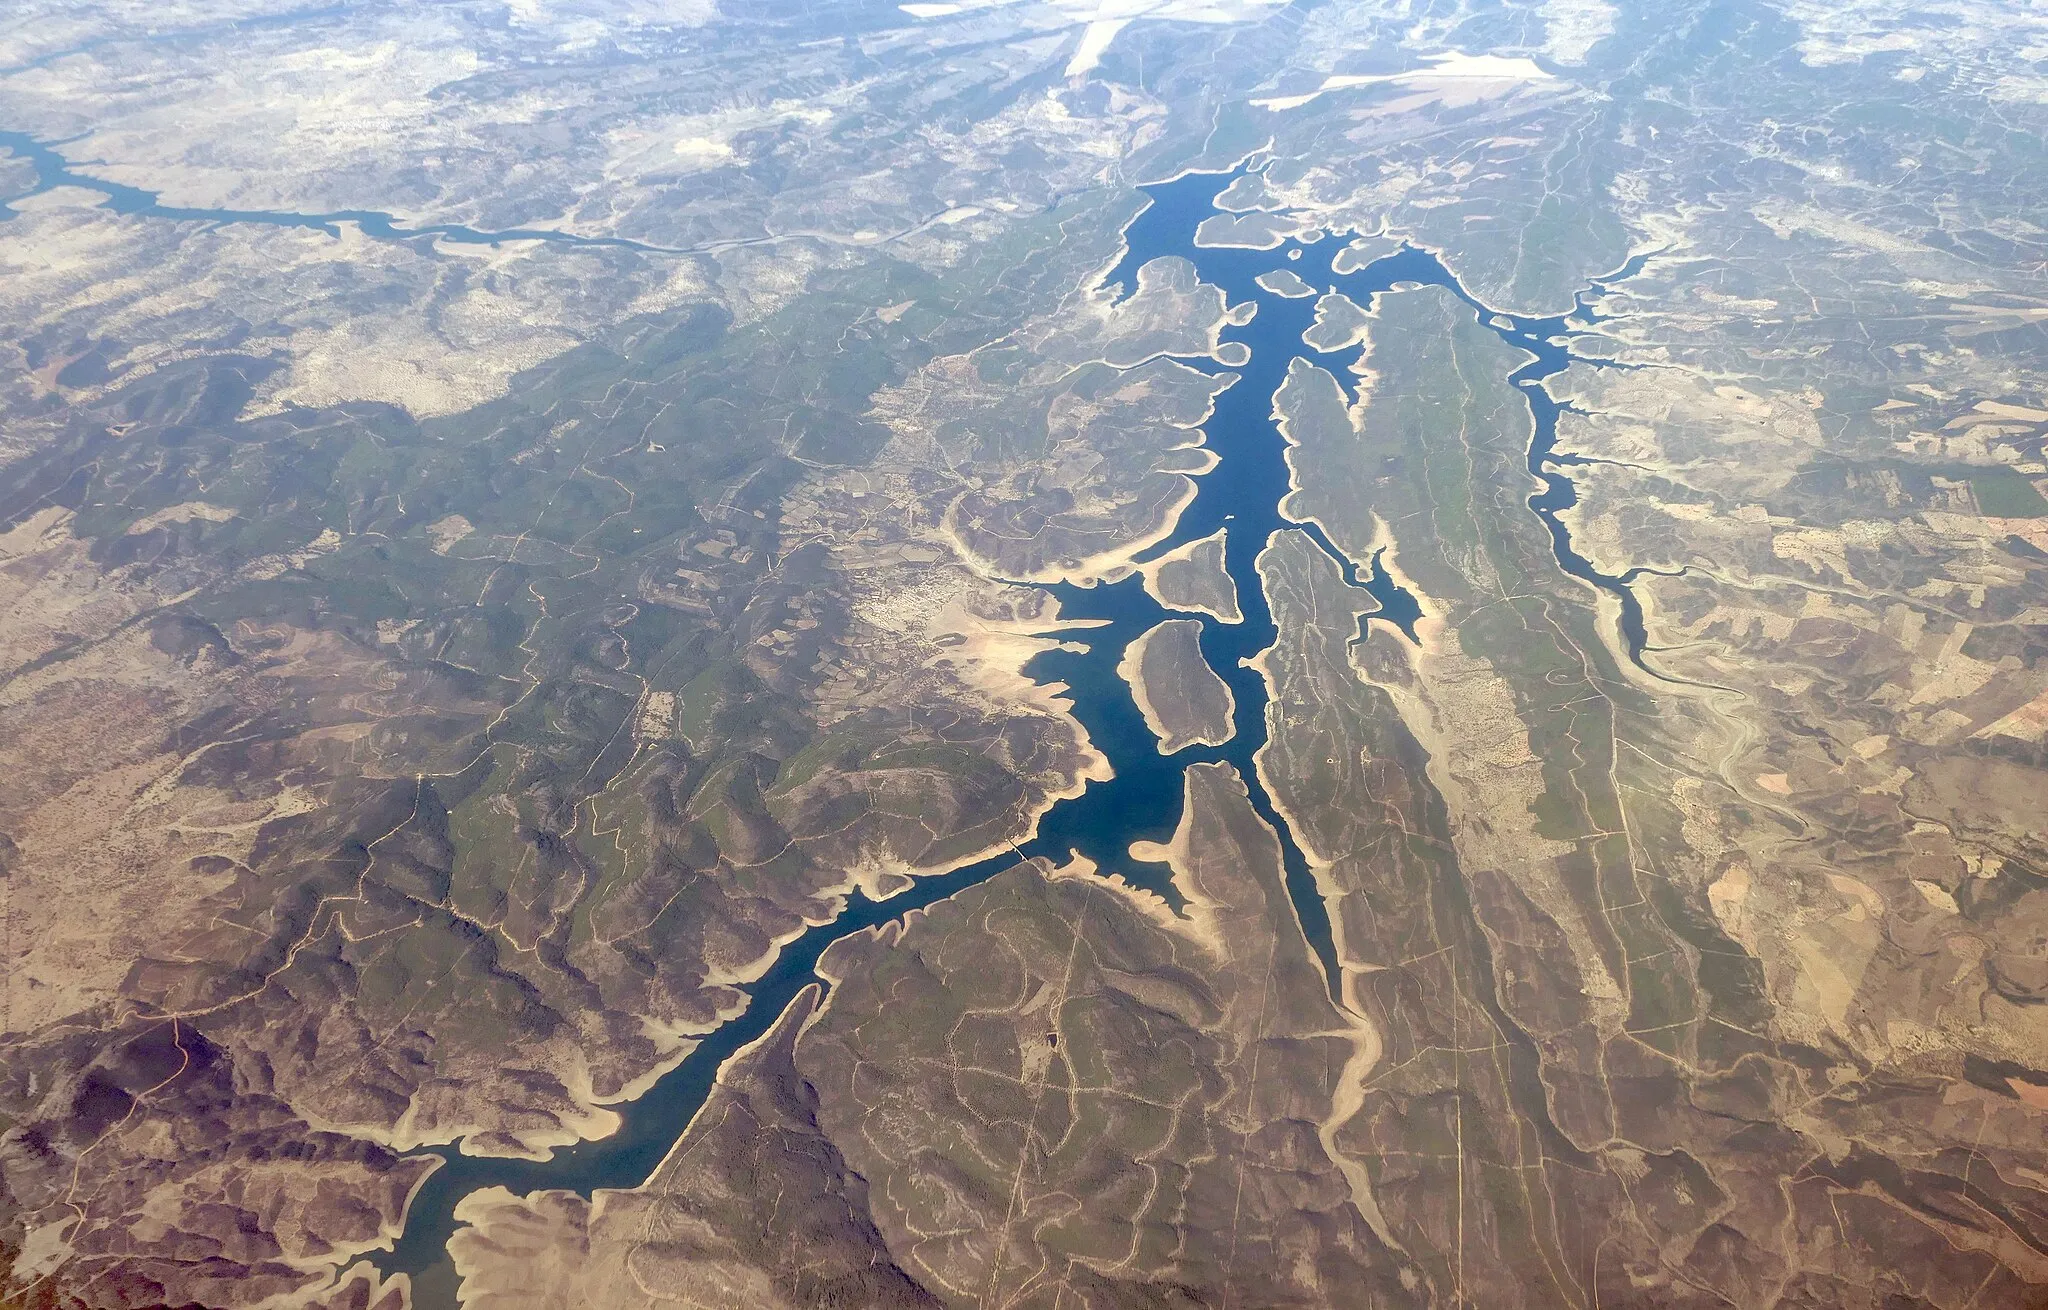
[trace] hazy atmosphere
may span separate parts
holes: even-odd
[[[2048,10],[2001,0],[7,0],[0,44],[0,1310],[1552,1310],[2048,1310]]]

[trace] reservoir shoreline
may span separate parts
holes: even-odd
[[[1315,299],[1282,297],[1259,285],[1259,276],[1284,268],[1319,288],[1339,290],[1362,307],[1400,282],[1444,286],[1504,341],[1531,357],[1508,378],[1529,401],[1535,424],[1527,465],[1543,486],[1527,503],[1547,527],[1560,568],[1618,599],[1626,656],[1641,666],[1644,621],[1627,576],[1603,576],[1575,550],[1559,513],[1576,502],[1576,489],[1553,457],[1560,406],[1541,384],[1574,362],[1566,346],[1576,315],[1519,319],[1478,304],[1434,254],[1408,245],[1345,274],[1332,268],[1345,243],[1336,237],[1267,251],[1194,245],[1195,231],[1237,173],[1189,173],[1145,189],[1150,202],[1126,227],[1127,253],[1103,278],[1130,292],[1138,266],[1164,255],[1187,259],[1235,305],[1256,299],[1257,315],[1225,327],[1222,340],[1249,348],[1250,361],[1232,369],[1202,358],[1181,361],[1211,374],[1236,373],[1204,426],[1218,465],[1201,476],[1169,534],[1135,556],[1143,565],[1224,530],[1224,569],[1236,585],[1241,622],[1166,607],[1147,592],[1140,571],[1102,586],[1046,585],[1064,621],[1053,631],[1068,647],[1039,653],[1024,671],[1042,685],[1064,683],[1077,718],[1115,775],[1047,809],[1030,841],[947,873],[919,877],[906,889],[879,902],[854,889],[839,916],[789,941],[764,975],[740,988],[749,998],[745,1011],[713,1032],[637,1101],[612,1107],[622,1120],[613,1136],[557,1149],[547,1161],[470,1157],[451,1146],[430,1149],[444,1162],[417,1191],[394,1249],[371,1258],[381,1272],[414,1274],[416,1306],[453,1305],[453,1279],[445,1248],[461,1196],[498,1185],[511,1191],[627,1189],[641,1185],[689,1125],[727,1058],[764,1034],[805,986],[818,981],[817,959],[834,941],[942,900],[1028,858],[1083,859],[1163,898],[1177,913],[1185,904],[1166,865],[1134,856],[1164,852],[1180,820],[1183,770],[1196,762],[1230,762],[1244,782],[1253,808],[1280,837],[1288,896],[1336,1001],[1345,1004],[1329,912],[1285,815],[1266,790],[1255,759],[1267,740],[1268,687],[1254,661],[1278,636],[1255,563],[1275,532],[1302,530],[1368,600],[1358,635],[1413,641],[1422,610],[1375,555],[1359,562],[1342,555],[1318,525],[1288,519],[1280,511],[1291,489],[1285,442],[1270,408],[1294,358],[1313,354],[1302,338],[1314,320]],[[1162,755],[1119,667],[1134,639],[1168,618],[1199,620],[1202,655],[1231,692],[1234,731],[1228,741]],[[1633,272],[1633,263],[1590,289]]]

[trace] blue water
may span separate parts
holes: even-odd
[[[1086,651],[1047,651],[1026,669],[1039,682],[1068,684],[1076,716],[1111,762],[1116,776],[1051,809],[1032,841],[1001,855],[932,879],[878,904],[856,893],[835,922],[812,929],[787,947],[767,975],[746,987],[748,1010],[718,1030],[637,1102],[619,1107],[622,1128],[610,1138],[559,1150],[546,1162],[469,1158],[443,1147],[433,1151],[446,1162],[414,1200],[395,1250],[377,1261],[385,1271],[434,1272],[418,1289],[418,1305],[446,1300],[445,1244],[453,1229],[452,1206],[472,1189],[500,1184],[512,1190],[630,1188],[642,1183],[700,1108],[722,1063],[739,1047],[759,1037],[814,975],[816,959],[832,942],[979,883],[1027,855],[1064,860],[1077,853],[1180,906],[1184,904],[1165,866],[1131,860],[1132,842],[1167,840],[1180,819],[1183,768],[1196,761],[1228,760],[1245,780],[1254,807],[1281,837],[1288,889],[1305,935],[1333,985],[1338,976],[1328,914],[1298,846],[1258,778],[1252,758],[1265,740],[1266,687],[1244,661],[1270,645],[1277,636],[1254,563],[1274,531],[1303,527],[1371,604],[1358,640],[1410,640],[1422,610],[1373,557],[1362,571],[1313,526],[1284,519],[1278,507],[1289,489],[1283,440],[1271,419],[1271,403],[1313,319],[1314,300],[1278,298],[1255,286],[1258,274],[1286,266],[1318,288],[1339,288],[1358,305],[1403,280],[1447,287],[1504,340],[1534,357],[1510,377],[1529,401],[1536,425],[1527,465],[1544,485],[1528,505],[1548,528],[1559,566],[1618,598],[1628,656],[1641,663],[1642,617],[1626,576],[1604,576],[1574,550],[1557,513],[1576,502],[1573,486],[1551,455],[1560,408],[1540,384],[1570,363],[1567,341],[1591,319],[1585,307],[1549,319],[1499,316],[1470,297],[1432,253],[1408,247],[1345,276],[1331,271],[1338,240],[1272,251],[1197,248],[1192,234],[1233,174],[1194,174],[1146,189],[1152,203],[1129,225],[1129,252],[1106,280],[1134,288],[1136,267],[1159,255],[1182,255],[1235,302],[1258,300],[1254,321],[1223,333],[1253,352],[1204,429],[1219,460],[1170,537],[1141,558],[1152,558],[1227,528],[1225,562],[1238,590],[1243,622],[1228,625],[1203,616],[1200,646],[1235,695],[1235,733],[1229,743],[1161,756],[1116,668],[1129,642],[1169,615],[1133,577],[1109,586],[1052,588],[1069,620],[1107,622],[1066,633]],[[1528,1041],[1504,1016],[1496,1016],[1519,1050]],[[1231,372],[1204,360],[1187,362],[1210,373]]]
[[[161,203],[158,192],[106,180],[79,171],[57,149],[69,142],[47,143],[23,133],[0,130],[0,147],[32,165],[37,180],[30,190],[10,198],[25,199],[61,187],[73,187],[105,196],[103,207],[119,214],[216,225],[239,224],[315,230],[337,237],[343,225],[351,225],[373,238],[396,241],[423,237],[458,244],[495,246],[508,241],[540,241],[573,246],[621,248],[658,255],[682,255],[696,252],[651,245],[622,238],[586,237],[550,229],[525,228],[485,231],[457,224],[426,224],[410,227],[389,213],[367,210],[344,210],[321,213],[183,207]],[[0,203],[0,219],[14,217],[16,212]]]

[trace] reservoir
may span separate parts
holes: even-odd
[[[1194,173],[1145,189],[1151,203],[1127,227],[1128,252],[1105,280],[1131,290],[1138,266],[1164,255],[1187,259],[1234,304],[1256,300],[1259,311],[1249,323],[1224,329],[1223,338],[1250,348],[1250,362],[1228,371],[1208,360],[1182,361],[1209,372],[1238,374],[1205,426],[1207,445],[1220,459],[1167,539],[1140,557],[1148,560],[1225,529],[1225,566],[1236,585],[1244,621],[1234,624],[1163,609],[1135,577],[1093,588],[1049,587],[1075,628],[1062,637],[1087,649],[1045,652],[1026,669],[1038,682],[1068,684],[1076,716],[1114,768],[1114,777],[1051,809],[1032,840],[1016,850],[917,883],[882,903],[854,893],[839,918],[790,942],[766,975],[748,986],[749,1008],[716,1031],[637,1102],[616,1106],[622,1125],[612,1137],[557,1150],[547,1162],[474,1158],[436,1147],[445,1164],[421,1187],[394,1251],[373,1258],[383,1271],[414,1274],[416,1306],[453,1306],[453,1275],[445,1254],[454,1205],[470,1190],[499,1185],[514,1191],[621,1189],[641,1184],[689,1124],[727,1057],[762,1034],[815,974],[817,957],[834,941],[943,898],[1012,866],[1020,854],[1062,861],[1077,853],[1180,906],[1167,867],[1132,860],[1133,842],[1167,842],[1179,820],[1183,768],[1198,761],[1228,760],[1246,781],[1254,807],[1281,836],[1290,897],[1310,944],[1333,980],[1337,969],[1328,914],[1298,847],[1264,791],[1253,760],[1266,738],[1267,688],[1245,662],[1273,643],[1276,633],[1254,563],[1271,534],[1304,527],[1378,608],[1362,622],[1361,641],[1410,641],[1420,609],[1375,560],[1345,560],[1317,528],[1283,518],[1279,505],[1290,489],[1284,440],[1272,420],[1272,400],[1296,356],[1317,357],[1302,341],[1314,318],[1314,297],[1284,298],[1257,285],[1259,276],[1285,268],[1319,289],[1339,289],[1360,307],[1399,282],[1443,286],[1472,307],[1476,319],[1531,358],[1509,378],[1529,401],[1535,424],[1527,465],[1542,485],[1528,507],[1547,527],[1559,567],[1616,598],[1627,655],[1641,664],[1644,620],[1626,576],[1602,575],[1576,551],[1558,513],[1576,502],[1575,488],[1552,454],[1560,408],[1540,384],[1573,362],[1566,343],[1588,310],[1543,319],[1501,315],[1473,299],[1432,253],[1408,246],[1344,275],[1331,266],[1346,242],[1335,238],[1265,250],[1197,247],[1194,232],[1236,173]],[[1195,746],[1164,758],[1116,668],[1130,642],[1168,617],[1202,619],[1201,649],[1235,696],[1235,735],[1221,747]],[[1359,348],[1317,360],[1339,372]]]

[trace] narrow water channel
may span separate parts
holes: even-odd
[[[694,257],[807,237],[860,245],[882,244],[928,228],[943,220],[943,213],[932,215],[901,232],[854,241],[815,232],[771,233],[723,238],[693,247],[669,247],[616,236],[586,236],[556,229],[525,227],[485,230],[454,223],[408,224],[388,212],[357,209],[317,212],[189,207],[164,204],[158,192],[101,178],[82,171],[59,151],[70,142],[48,142],[24,133],[0,130],[0,148],[32,165],[37,180],[26,192],[0,197],[0,220],[16,216],[5,202],[30,198],[65,186],[104,196],[102,207],[119,214],[214,225],[241,225],[316,230],[337,237],[346,225],[373,239],[397,242],[425,239],[457,245],[497,246],[509,242],[538,242],[577,247],[621,249],[654,256]]]
[[[1187,258],[1233,302],[1258,301],[1252,322],[1223,333],[1252,351],[1205,428],[1208,446],[1221,458],[1168,538],[1148,558],[1225,528],[1227,569],[1237,586],[1244,621],[1234,625],[1203,617],[1202,650],[1236,697],[1235,734],[1227,744],[1161,756],[1116,668],[1129,642],[1169,615],[1134,578],[1094,588],[1053,586],[1066,618],[1104,623],[1066,634],[1086,651],[1048,651],[1026,669],[1039,682],[1069,685],[1076,715],[1113,766],[1115,777],[1052,809],[1020,854],[1062,861],[1077,853],[1181,905],[1166,866],[1135,862],[1128,853],[1134,841],[1166,841],[1179,821],[1182,770],[1193,761],[1227,760],[1246,781],[1255,808],[1281,834],[1289,892],[1305,933],[1331,979],[1338,977],[1330,922],[1301,852],[1262,786],[1252,759],[1266,739],[1267,688],[1245,661],[1272,644],[1276,633],[1254,562],[1273,532],[1302,526],[1379,607],[1361,625],[1381,640],[1409,639],[1420,611],[1374,558],[1362,571],[1313,527],[1284,519],[1278,507],[1289,489],[1284,441],[1271,419],[1271,403],[1313,320],[1315,300],[1279,298],[1256,285],[1258,275],[1286,267],[1320,290],[1335,288],[1365,308],[1373,295],[1403,281],[1447,287],[1504,340],[1534,357],[1510,378],[1529,399],[1536,424],[1528,465],[1545,486],[1529,504],[1548,527],[1560,567],[1619,598],[1628,653],[1640,662],[1643,621],[1624,577],[1603,576],[1575,551],[1558,512],[1574,503],[1572,483],[1551,458],[1559,409],[1540,383],[1566,366],[1573,315],[1533,319],[1499,315],[1471,298],[1432,253],[1408,247],[1344,276],[1332,270],[1341,239],[1268,251],[1196,247],[1193,233],[1233,174],[1193,174],[1146,189],[1152,203],[1127,228],[1128,253],[1107,279],[1133,287],[1137,266],[1165,254]],[[725,1059],[761,1034],[815,975],[816,959],[833,941],[949,896],[1017,862],[1008,852],[916,885],[882,903],[854,894],[840,917],[790,943],[767,974],[747,987],[749,1009],[715,1032],[637,1102],[617,1107],[623,1126],[610,1138],[558,1150],[548,1162],[470,1158],[444,1147],[435,1150],[446,1162],[415,1197],[395,1250],[375,1259],[382,1270],[416,1275],[415,1304],[426,1310],[453,1303],[445,1250],[456,1202],[473,1189],[496,1185],[512,1190],[630,1188],[643,1182],[699,1109]],[[1190,361],[1210,372],[1226,371],[1207,361]]]
[[[539,241],[578,246],[624,248],[652,254],[690,254],[621,238],[587,237],[550,229],[525,228],[485,231],[458,224],[427,224],[409,227],[389,213],[367,210],[348,210],[319,213],[186,207],[163,204],[157,192],[96,177],[79,170],[59,152],[59,146],[20,132],[0,131],[0,147],[33,166],[37,181],[29,191],[5,199],[22,200],[66,186],[105,196],[103,207],[118,214],[219,225],[236,224],[316,230],[337,237],[344,225],[355,227],[373,238],[396,241],[425,237],[457,244],[495,245],[510,241]],[[0,219],[14,214],[0,202]]]

